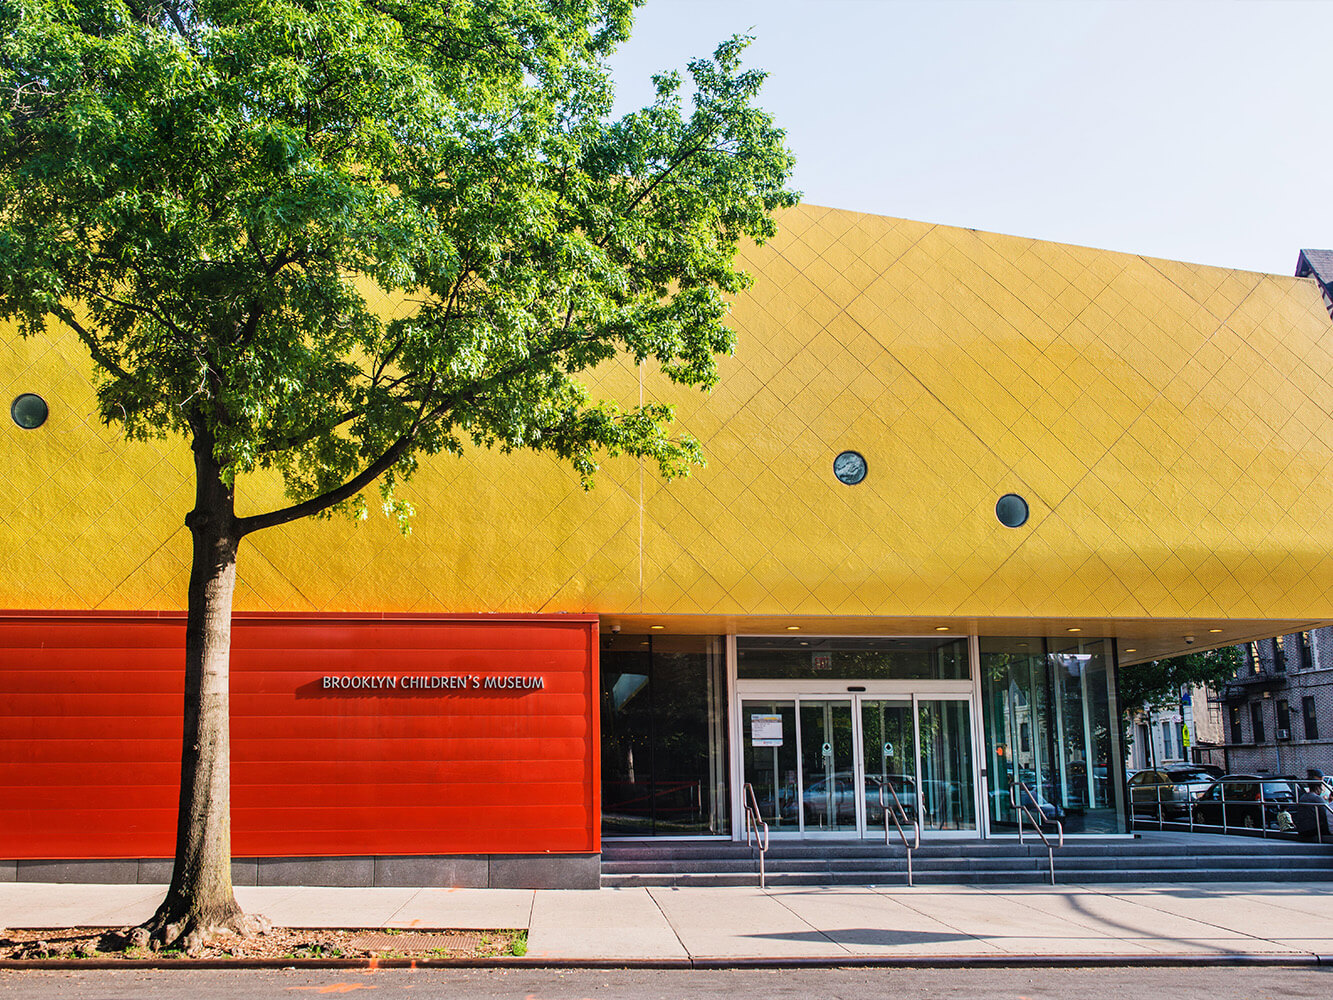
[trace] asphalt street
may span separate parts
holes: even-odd
[[[580,971],[519,970],[239,971],[176,971],[0,972],[0,1000],[166,1000],[173,997],[194,1000],[295,1000],[304,997],[351,995],[372,1000],[446,998],[453,1000],[593,1000],[624,997],[639,1000],[698,1000],[756,998],[871,1000],[886,997],[934,1000],[1124,1000],[1138,997],[1177,1000],[1267,1000],[1279,998],[1327,998],[1333,995],[1333,968],[1267,968],[1203,967],[1156,969],[1115,968],[956,970],[749,970],[727,971],[600,970]]]

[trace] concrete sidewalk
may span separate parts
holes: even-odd
[[[307,927],[527,928],[530,960],[768,960],[911,959],[962,957],[1085,957],[1133,959],[1247,957],[1333,958],[1333,884],[1302,886],[1283,883],[1205,884],[904,889],[888,887],[545,890],[283,887],[236,887],[237,899],[247,911],[264,914],[276,925]],[[164,886],[0,883],[0,927],[123,926],[149,917],[165,891]]]

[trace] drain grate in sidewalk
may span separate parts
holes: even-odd
[[[483,948],[483,934],[473,932],[452,932],[430,933],[410,932],[393,934],[381,932],[370,932],[353,938],[349,943],[351,948],[368,951],[423,952],[442,950],[453,952],[462,951],[471,954]]]

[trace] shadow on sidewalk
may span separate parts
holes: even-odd
[[[799,942],[832,942],[862,945],[898,944],[903,945],[936,944],[947,942],[975,940],[974,936],[961,933],[949,933],[887,929],[883,928],[845,928],[820,931],[805,931],[743,934],[737,936],[747,938]]]

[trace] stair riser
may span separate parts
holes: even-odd
[[[1270,839],[1202,836],[1196,841],[1155,842],[1151,840],[1072,840],[1056,852],[1057,883],[1297,881],[1318,882],[1333,881],[1333,846]],[[757,881],[757,855],[749,846],[730,842],[635,842],[606,843],[603,853],[603,885],[754,885]],[[906,857],[902,847],[874,841],[774,841],[765,862],[770,885],[900,885],[906,882]],[[1049,863],[1045,846],[1029,838],[1025,843],[1009,840],[929,842],[913,853],[915,881],[921,885],[1034,884],[1048,880]]]
[[[678,860],[752,859],[756,853],[749,849],[728,844],[717,848],[698,848],[662,847],[627,850],[604,846],[602,860],[620,862]],[[1200,858],[1208,857],[1266,858],[1276,856],[1321,858],[1333,863],[1333,845],[1310,845],[1286,843],[1266,847],[1261,840],[1252,847],[1243,842],[1202,849],[1187,856]],[[904,852],[900,845],[891,846],[826,848],[812,847],[796,848],[773,845],[767,855],[769,859],[867,859],[901,856]],[[942,848],[924,845],[913,853],[917,858],[1046,857],[1045,845],[1029,843],[1025,845],[973,845]],[[1101,845],[1085,846],[1067,842],[1058,852],[1061,857],[1110,858],[1133,858],[1180,857],[1180,852],[1133,844],[1115,847]]]
[[[1294,870],[1284,868],[1251,871],[1199,869],[1184,873],[1174,873],[1171,879],[1162,879],[1159,872],[1135,870],[1069,873],[1061,870],[1057,863],[1056,884],[1102,884],[1158,882],[1245,883],[1256,881],[1275,882],[1333,882],[1333,872],[1326,869]],[[746,875],[739,874],[690,876],[677,875],[603,876],[602,887],[689,887],[756,886],[757,872]],[[915,872],[915,885],[1017,885],[1048,884],[1049,876],[1045,869],[1035,872],[978,872],[965,879],[938,872]],[[895,887],[906,884],[905,872],[894,878],[877,872],[843,875],[793,875],[771,872],[766,879],[769,886],[827,886],[846,885]]]

